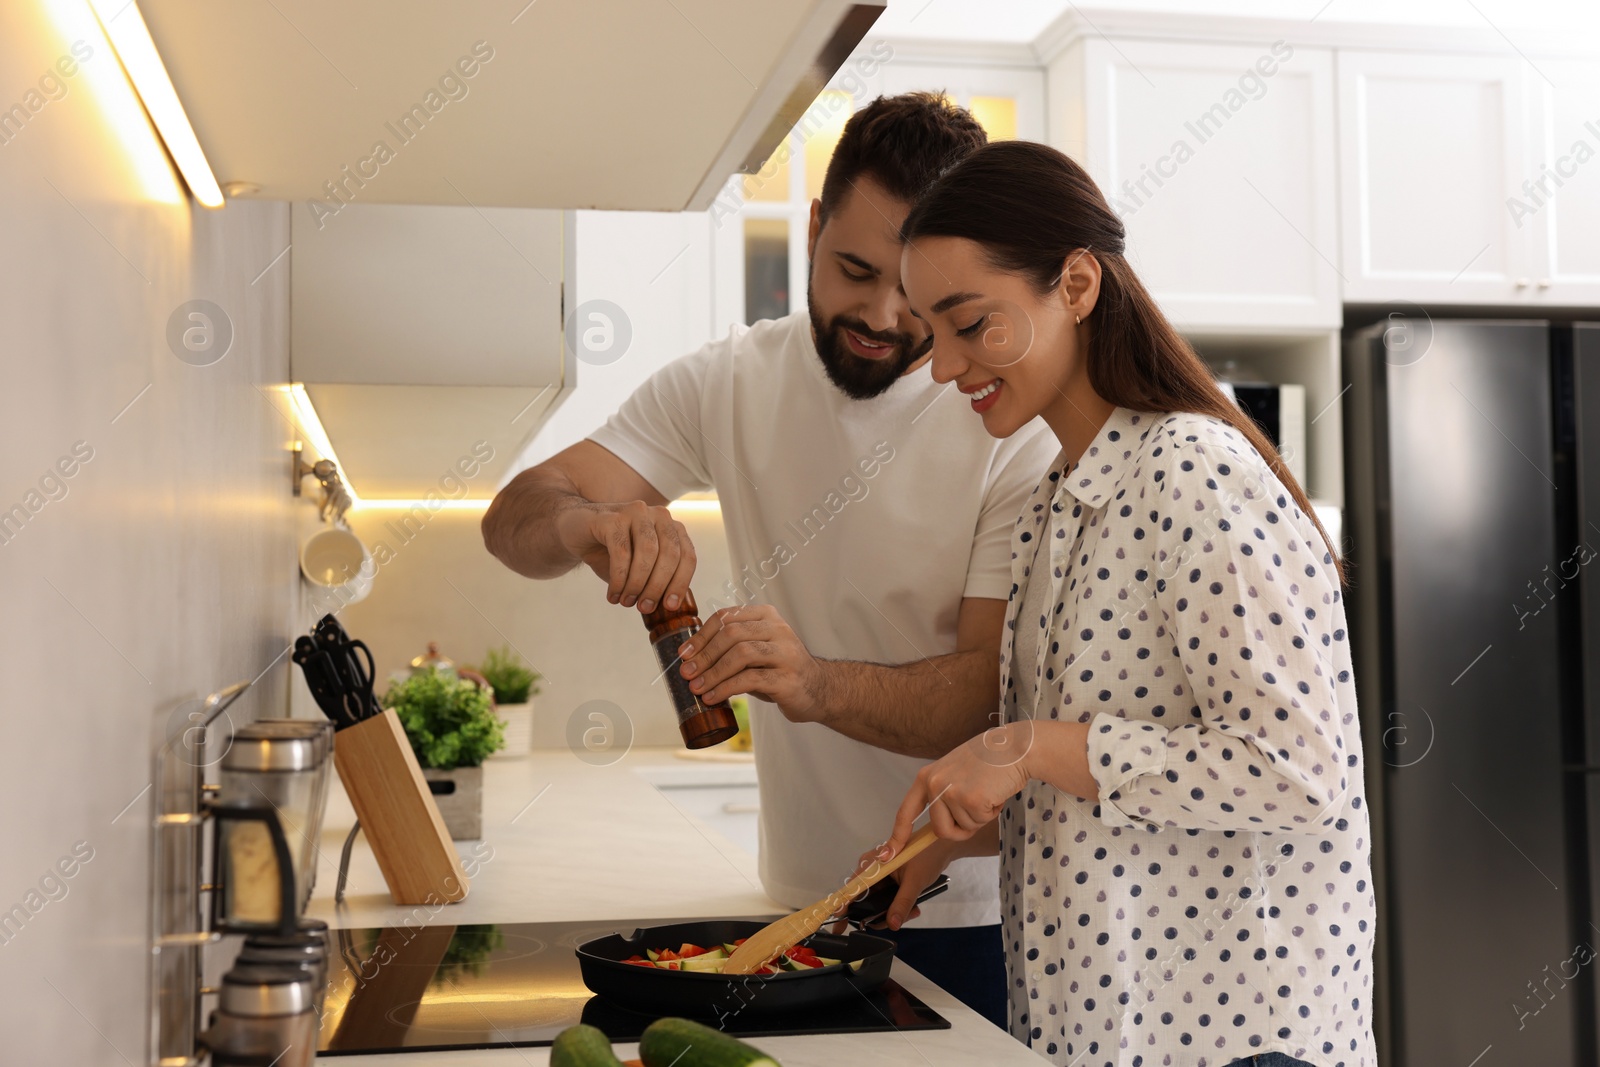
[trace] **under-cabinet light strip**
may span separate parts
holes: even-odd
[[[209,208],[224,207],[224,197],[137,5],[133,0],[90,0],[91,5],[137,93],[190,190],[198,202]]]

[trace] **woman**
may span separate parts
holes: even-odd
[[[957,384],[993,436],[1011,435],[1038,415],[1054,430],[1063,451],[1026,506],[1013,535],[1013,582],[1000,675],[1003,724],[925,768],[902,805],[884,856],[903,846],[924,809],[941,838],[971,839],[998,817],[1012,1033],[1054,1063],[1081,1065],[1374,1065],[1371,999],[1374,906],[1360,741],[1338,563],[1306,497],[1261,431],[1226,398],[1135,277],[1123,255],[1124,228],[1085,171],[1042,144],[1006,141],[983,148],[945,175],[904,223],[903,279],[913,310],[932,325],[934,377]]]

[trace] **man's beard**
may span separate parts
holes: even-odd
[[[927,340],[918,344],[909,334],[880,332],[871,329],[859,320],[841,315],[824,324],[811,292],[808,278],[808,308],[817,352],[828,378],[850,398],[869,399],[885,392],[924,354],[928,346]],[[877,359],[862,358],[851,351],[843,335],[846,328],[871,341],[894,345],[893,352]]]

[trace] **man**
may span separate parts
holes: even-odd
[[[928,330],[911,313],[899,279],[899,227],[912,203],[939,173],[987,140],[972,116],[937,95],[911,94],[876,100],[847,122],[810,215],[808,312],[756,323],[659,370],[593,437],[516,476],[498,495],[482,522],[487,547],[513,570],[532,578],[553,578],[583,561],[606,581],[609,601],[644,612],[680,604],[695,569],[694,546],[664,505],[686,492],[716,488],[735,572],[734,606],[717,610],[684,648],[681,671],[707,703],[749,692],[761,797],[760,871],[767,893],[787,906],[803,907],[838,887],[889,822],[918,768],[986,728],[998,706],[998,653],[1010,575],[1009,537],[1023,502],[1055,454],[1047,433],[992,440],[963,397],[931,380]],[[897,913],[948,863],[952,887],[896,936],[902,959],[1003,1027],[1006,1019],[995,842],[985,857],[957,859],[949,846],[935,846],[904,869]]]

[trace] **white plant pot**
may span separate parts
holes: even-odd
[[[503,733],[505,741],[504,747],[491,754],[490,759],[500,760],[526,758],[531,751],[533,727],[533,705],[531,699],[528,703],[496,705],[495,713],[505,722]]]
[[[430,786],[430,791],[452,840],[478,840],[482,838],[482,793],[483,767],[457,767],[446,770],[424,768],[423,773]]]

